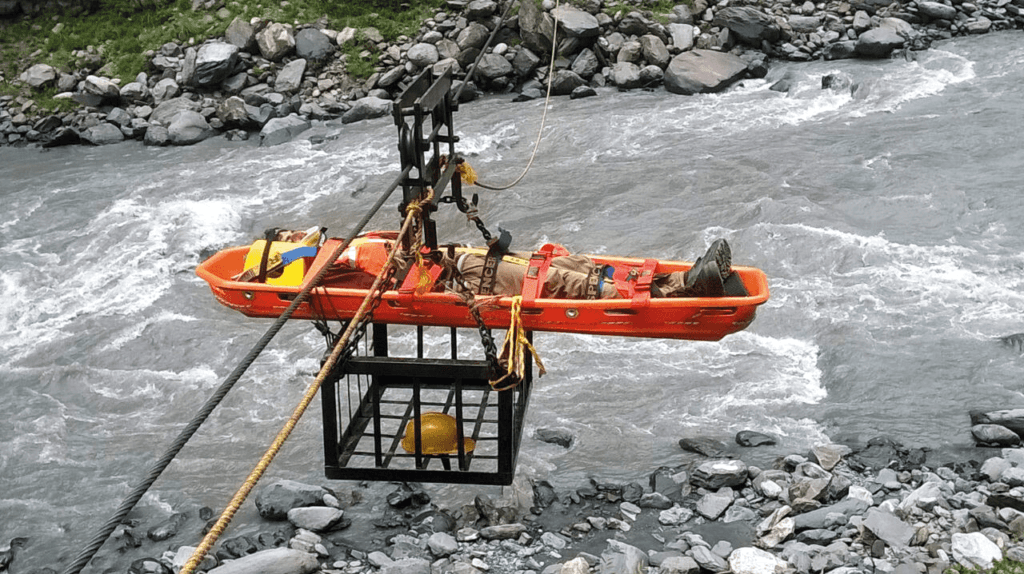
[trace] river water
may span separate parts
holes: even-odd
[[[536,382],[518,472],[560,485],[593,476],[611,480],[642,480],[654,467],[693,460],[677,446],[679,438],[705,436],[728,442],[740,430],[762,431],[779,439],[770,454],[802,453],[818,442],[860,443],[887,434],[912,447],[972,453],[967,410],[1021,406],[1020,356],[996,338],[1024,330],[1024,208],[1019,166],[1024,165],[1024,46],[1015,32],[952,40],[908,60],[777,64],[766,80],[748,80],[722,94],[679,98],[663,91],[602,92],[598,98],[553,100],[536,163],[520,185],[506,192],[481,192],[482,219],[511,230],[517,250],[556,240],[574,251],[692,260],[717,236],[732,244],[734,262],[764,269],[773,294],[749,329],[714,343],[545,334],[535,339],[549,373]],[[219,306],[193,269],[211,251],[252,241],[268,226],[304,228],[319,223],[344,236],[397,173],[396,133],[390,118],[356,124],[317,126],[325,141],[299,140],[271,148],[216,139],[188,148],[149,148],[133,143],[98,148],[0,149],[0,269],[0,540],[28,535],[35,565],[58,568],[72,558],[269,325]],[[283,330],[145,498],[141,506],[165,510],[189,500],[221,510],[283,423],[317,370],[324,342],[308,323],[295,321]],[[463,105],[455,116],[463,152],[484,181],[497,185],[514,179],[529,159],[543,103],[510,104],[504,96]],[[319,405],[315,402],[267,475],[324,484]],[[479,234],[452,208],[439,214],[441,239],[480,243]],[[535,440],[531,431],[540,427],[569,428],[578,438],[569,450]],[[832,72],[854,80],[860,90],[821,90],[821,77]],[[397,226],[396,197],[369,227]],[[786,73],[794,84],[788,95],[767,88]],[[435,502],[443,503],[450,490],[436,486]]]

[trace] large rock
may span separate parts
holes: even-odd
[[[502,56],[493,53],[486,54],[482,57],[478,66],[478,71],[481,77],[492,80],[506,76],[513,72],[513,67],[511,63]]]
[[[393,105],[392,101],[374,97],[366,97],[358,100],[353,104],[352,108],[343,114],[341,123],[345,124],[382,117],[390,113]]]
[[[871,58],[888,58],[894,50],[902,48],[913,31],[909,24],[897,18],[884,18],[878,28],[866,31],[859,36],[855,47],[856,53],[861,56]]]
[[[693,473],[691,481],[695,486],[705,488],[709,490],[717,490],[726,486],[731,487],[742,486],[748,478],[748,466],[741,461],[721,459],[702,463]]]
[[[283,520],[287,518],[287,512],[293,508],[311,506],[321,504],[326,490],[318,486],[309,485],[290,480],[278,480],[266,486],[260,491],[255,500],[255,504],[262,518],[273,520]]]
[[[237,16],[229,25],[225,32],[225,39],[230,43],[238,47],[240,50],[251,53],[255,51],[257,47],[254,27],[247,21]]]
[[[889,546],[899,550],[905,549],[913,538],[915,531],[914,527],[904,522],[889,512],[875,508],[870,508],[865,515],[863,523],[864,528],[871,531],[877,538],[882,540]]]
[[[520,2],[519,21],[520,34],[524,45],[535,53],[550,53],[554,29],[554,22],[549,14],[541,10],[538,4],[533,2]]]
[[[279,23],[273,23],[257,33],[256,38],[259,50],[263,57],[272,61],[279,61],[295,48],[295,39],[289,27]]]
[[[288,521],[298,528],[301,528],[315,532],[325,532],[333,529],[343,522],[344,513],[341,509],[323,506],[306,507],[294,508],[288,511],[287,516]]]
[[[925,16],[937,19],[946,19],[951,20],[956,17],[956,8],[951,6],[947,6],[941,2],[934,2],[930,0],[923,0],[918,3],[918,12]]]
[[[408,60],[414,64],[419,68],[423,68],[431,66],[440,60],[440,56],[436,45],[422,42],[415,44],[408,49],[407,56]]]
[[[640,38],[641,49],[644,59],[650,64],[656,65],[660,68],[665,68],[669,62],[671,57],[664,43],[659,37],[652,34],[647,34]]]
[[[303,76],[306,70],[307,64],[307,59],[299,58],[287,63],[278,73],[274,85],[275,91],[285,94],[296,92],[300,88]]]
[[[743,6],[736,7],[730,6],[715,12],[713,25],[728,28],[739,40],[759,48],[762,41],[775,42],[781,37],[779,28],[771,16],[753,7]]]
[[[211,127],[202,114],[195,111],[187,110],[183,110],[174,116],[167,128],[171,145],[191,145],[197,143],[206,139],[214,133]]]
[[[694,26],[686,23],[670,23],[667,27],[672,40],[672,44],[680,51],[686,51],[691,49],[694,44]]]
[[[328,58],[335,52],[335,47],[331,40],[322,32],[315,28],[304,28],[295,35],[295,51],[300,58],[315,61],[320,61]]]
[[[606,550],[602,552],[599,572],[645,572],[649,565],[649,557],[645,552],[634,546],[612,539],[608,539]]]
[[[481,24],[476,22],[472,22],[457,35],[456,42],[460,49],[465,50],[472,48],[481,49],[486,42],[490,34],[489,30]]]
[[[51,66],[44,64],[35,64],[20,75],[20,80],[26,83],[33,88],[37,89],[48,84],[55,82],[57,78],[57,70]]]
[[[160,104],[178,96],[180,92],[180,87],[173,78],[165,78],[158,81],[151,90],[151,94],[155,104]]]
[[[125,137],[120,128],[110,123],[104,122],[87,129],[80,134],[80,138],[87,143],[94,145],[105,145],[117,143],[124,141]]]
[[[309,574],[319,569],[319,564],[316,555],[289,548],[274,548],[250,554],[228,562],[207,572],[209,574]]]
[[[260,133],[260,147],[267,147],[281,144],[291,140],[299,134],[311,128],[311,123],[295,114],[290,114],[285,117],[272,119],[266,123]]]
[[[234,72],[239,60],[239,49],[236,45],[225,42],[209,42],[201,46],[198,50],[195,63],[195,71],[192,77],[192,85],[199,87],[211,87],[219,84]]]
[[[983,570],[988,570],[992,568],[994,562],[1002,559],[1002,552],[997,545],[980,532],[972,533],[953,533],[951,539],[951,549],[954,560],[968,569],[979,568]]]
[[[786,563],[768,552],[752,547],[743,547],[733,551],[728,558],[730,569],[733,574],[774,574],[784,572],[786,568]]]
[[[579,38],[589,38],[594,37],[600,34],[600,26],[596,17],[593,15],[568,4],[560,4],[556,9],[552,11],[552,15],[557,19],[561,27],[568,35]]]
[[[999,425],[1008,429],[1019,435],[1024,435],[1024,409],[1003,409],[1005,410],[987,411],[970,411],[969,414],[972,425]]]
[[[554,75],[551,81],[551,91],[553,95],[569,95],[578,87],[587,85],[587,81],[571,70],[557,70]]]
[[[185,110],[196,111],[200,110],[200,104],[186,97],[182,96],[165,101],[157,106],[150,115],[149,119],[150,123],[168,126],[176,115],[180,112]]]
[[[612,68],[610,74],[610,79],[612,84],[622,89],[633,89],[641,87],[640,68],[635,64],[631,62],[617,62]]]
[[[108,78],[92,75],[88,75],[85,80],[82,88],[85,93],[98,96],[104,99],[115,99],[120,97],[120,89],[118,85]]]
[[[664,82],[666,90],[674,94],[690,95],[701,93],[712,93],[721,91],[745,75],[747,68],[746,62],[734,54],[705,50],[693,50],[681,54],[672,59],[665,72]]]

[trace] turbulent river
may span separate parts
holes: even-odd
[[[731,242],[734,262],[762,268],[773,292],[749,329],[714,343],[540,333],[535,340],[549,373],[535,384],[518,471],[560,486],[592,476],[613,480],[643,479],[654,467],[693,460],[678,445],[679,438],[705,436],[728,442],[739,430],[757,430],[779,439],[767,454],[803,453],[816,442],[860,443],[887,434],[908,446],[971,453],[969,410],[1023,406],[1019,354],[997,338],[1024,330],[1024,200],[1020,169],[1024,162],[1024,43],[1016,32],[947,41],[911,60],[778,63],[765,80],[747,80],[722,94],[685,97],[657,92],[603,90],[597,98],[553,100],[536,163],[522,184],[507,192],[480,192],[484,222],[511,230],[517,250],[556,240],[574,251],[692,260],[719,236]],[[0,541],[27,535],[34,566],[62,567],[83,545],[270,324],[218,306],[194,267],[215,249],[251,242],[268,226],[304,228],[319,223],[344,236],[397,174],[396,131],[390,118],[360,123],[319,125],[323,140],[307,137],[269,149],[217,138],[188,148],[149,148],[133,143],[98,148],[0,149],[0,380]],[[188,499],[221,510],[283,423],[317,370],[324,343],[308,322],[288,324],[142,501],[142,505],[168,509]],[[516,178],[530,157],[543,103],[510,104],[505,96],[463,104],[456,117],[460,148],[485,182],[500,184]],[[315,401],[267,475],[324,484],[320,408]],[[452,208],[438,214],[443,240],[481,243],[476,229]],[[536,427],[569,428],[578,438],[570,450],[532,438]],[[860,90],[821,90],[821,77],[832,72],[850,77]],[[395,199],[369,227],[396,227]],[[767,89],[787,73],[794,83],[788,95]],[[452,488],[431,487],[442,505]]]

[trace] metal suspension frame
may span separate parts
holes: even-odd
[[[522,381],[507,390],[495,391],[490,382],[496,375],[497,357],[490,331],[478,316],[478,325],[487,360],[467,360],[459,357],[458,329],[450,329],[450,358],[424,357],[424,327],[416,327],[416,356],[398,357],[391,355],[388,324],[372,324],[372,354],[349,355],[347,360],[340,362],[321,389],[324,430],[325,476],[334,479],[369,480],[401,480],[454,483],[510,484],[514,475],[532,383],[532,364],[528,364]],[[450,71],[432,82],[428,70],[420,74],[397,100],[393,113],[399,136],[399,148],[403,171],[401,214],[411,203],[424,201],[421,215],[422,245],[434,251],[438,248],[436,225],[431,216],[440,203],[454,203],[475,222],[487,242],[492,238],[475,213],[476,195],[471,204],[463,197],[453,122],[454,104]],[[454,417],[458,436],[472,438],[478,447],[468,453],[460,439],[456,452],[437,456],[423,453],[420,414],[436,410]],[[415,452],[407,453],[400,448],[403,430],[414,432]],[[410,239],[404,238],[402,249],[415,248]],[[341,399],[348,403],[348,417],[345,421]],[[348,384],[343,394],[341,387],[342,378]],[[435,459],[442,468],[432,468]]]

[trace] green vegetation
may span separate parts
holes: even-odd
[[[969,569],[959,565],[955,565],[946,572],[953,572],[957,574],[1024,574],[1024,563],[1012,561],[1008,559],[1004,559],[993,563],[993,567],[989,570],[984,570],[977,568]]]
[[[191,0],[175,0],[156,8],[136,10],[134,0],[101,0],[99,10],[91,14],[74,17],[48,15],[0,25],[0,73],[7,81],[0,81],[0,95],[21,95],[35,99],[38,105],[68,105],[50,97],[40,97],[12,84],[30,64],[46,63],[66,72],[81,68],[91,59],[104,66],[104,74],[129,82],[146,67],[143,51],[157,49],[168,41],[182,44],[199,43],[210,37],[221,36],[235,17],[262,19],[296,25],[324,20],[331,29],[376,27],[386,41],[417,33],[421,22],[442,8],[445,0],[413,0],[400,4],[394,0],[348,0],[341,2],[330,0],[229,0],[225,7],[215,12],[191,11]],[[347,48],[349,72],[358,77],[369,77],[377,60],[376,48],[371,42],[361,41],[358,46]],[[371,57],[360,57],[368,51]]]

